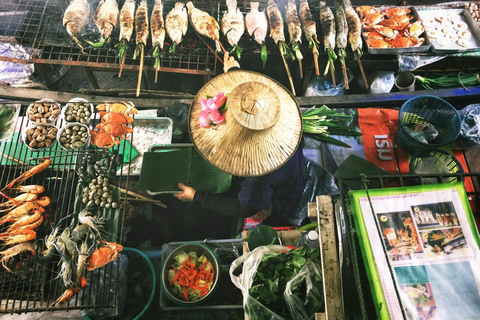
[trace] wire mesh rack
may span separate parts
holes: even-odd
[[[346,319],[361,319],[365,320],[378,318],[373,304],[373,300],[368,281],[367,274],[362,256],[348,197],[348,192],[353,183],[359,186],[359,189],[365,189],[362,184],[363,178],[359,176],[339,178],[338,182],[340,193],[341,212],[340,219],[343,224],[342,241],[345,245],[343,256],[345,262],[344,271],[342,275],[345,304]],[[418,185],[444,183],[452,179],[463,182],[466,188],[466,193],[474,215],[477,219],[480,215],[480,173],[456,173],[454,174],[426,174],[384,175],[368,176],[368,188],[379,188],[400,187]]]
[[[76,221],[75,209],[86,207],[81,202],[82,186],[79,178],[85,157],[98,153],[107,155],[118,153],[122,158],[120,167],[130,168],[131,154],[128,149],[132,141],[132,136],[114,149],[95,149],[91,147],[67,151],[55,146],[41,151],[31,150],[24,142],[21,133],[32,123],[26,116],[26,106],[24,105],[15,124],[15,128],[11,141],[0,141],[0,183],[2,187],[20,175],[48,158],[52,161],[50,167],[25,181],[27,185],[41,185],[46,189],[42,195],[48,196],[51,202],[43,214],[43,222],[36,230],[36,237],[32,241],[36,254],[25,252],[7,261],[10,271],[0,266],[0,313],[15,313],[77,309],[111,308],[115,305],[118,271],[119,265],[111,263],[99,269],[85,273],[87,286],[66,303],[54,305],[53,302],[66,290],[61,274],[60,258],[57,254],[51,258],[46,257],[46,238],[57,226],[62,233],[62,226],[68,226]],[[119,189],[113,188],[119,203],[119,208],[104,210],[107,214],[101,233],[104,240],[121,243],[123,226],[121,212],[127,204],[126,197],[121,195]],[[129,170],[117,170],[109,180],[110,185],[118,186],[126,182],[128,187]],[[65,123],[60,116],[55,125],[61,129]],[[7,199],[2,196],[0,205],[3,209]],[[5,232],[8,223],[0,226],[0,232]],[[89,122],[92,126],[100,120],[96,118]],[[0,251],[8,248],[0,241]],[[2,217],[7,212],[1,212]]]

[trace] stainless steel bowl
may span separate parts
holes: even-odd
[[[219,272],[219,261],[217,255],[208,247],[202,244],[192,243],[182,245],[177,248],[169,254],[163,264],[161,278],[161,287],[164,292],[168,298],[170,300],[176,304],[180,305],[189,306],[195,305],[203,303],[206,299],[210,297],[218,285],[220,273]],[[182,251],[189,252],[193,251],[197,253],[198,257],[205,255],[212,264],[214,269],[215,275],[214,274],[213,284],[210,291],[202,298],[198,300],[194,301],[187,301],[180,299],[175,296],[171,290],[169,283],[168,276],[168,272],[174,264],[174,257]]]

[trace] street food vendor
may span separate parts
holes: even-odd
[[[204,208],[231,217],[248,218],[273,226],[287,226],[294,225],[296,211],[306,183],[304,176],[305,161],[301,145],[301,117],[299,107],[293,96],[282,86],[275,81],[259,73],[239,70],[238,62],[232,57],[225,54],[225,71],[229,71],[211,80],[200,90],[191,108],[190,125],[190,134],[196,147],[206,160],[221,170],[234,175],[239,183],[239,194],[235,197],[198,191],[182,183],[178,185],[182,191],[173,196],[184,202],[192,202]],[[207,96],[216,96],[220,87],[228,94],[228,108],[222,115],[226,121],[206,128],[198,124],[198,111],[201,107],[199,100]]]

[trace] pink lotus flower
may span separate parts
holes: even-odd
[[[206,127],[210,126],[212,122],[211,121],[209,117],[209,115],[208,111],[201,111],[199,115],[200,126],[205,128]]]
[[[200,100],[201,110],[199,116],[200,126],[204,128],[208,127],[212,124],[217,125],[222,123],[226,120],[218,110],[224,106],[228,97],[223,92],[219,92],[215,97],[211,98],[204,98]]]

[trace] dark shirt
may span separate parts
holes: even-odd
[[[289,160],[281,167],[275,171],[259,177],[245,178],[240,182],[240,189],[237,199],[220,194],[212,194],[196,191],[193,201],[206,209],[212,210],[218,213],[234,217],[248,217],[260,211],[268,208],[272,205],[272,218],[285,222],[285,225],[290,225],[288,216],[293,215],[297,207],[305,186],[306,182],[303,175],[305,160],[302,149],[300,146]]]

